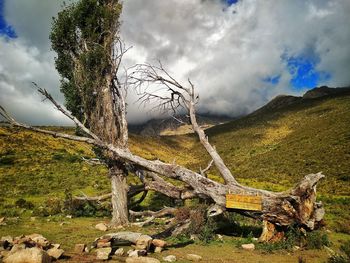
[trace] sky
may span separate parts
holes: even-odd
[[[179,81],[186,81],[188,77],[194,83],[200,98],[199,112],[219,115],[237,116],[251,112],[279,94],[301,95],[305,90],[318,86],[326,85],[334,87],[350,86],[350,0],[344,0],[214,0],[124,0],[121,34],[127,46],[132,47],[124,58],[123,66],[127,67],[136,63],[153,62],[159,60]],[[64,103],[64,98],[59,89],[60,78],[55,70],[54,61],[55,54],[50,48],[49,36],[52,18],[62,7],[62,0],[0,0],[0,103],[20,121],[36,125],[69,125],[70,121],[39,96],[31,83],[33,81],[50,91],[59,102]],[[137,96],[131,89],[128,93],[128,120],[132,123],[143,122],[157,115],[142,108],[136,103]]]

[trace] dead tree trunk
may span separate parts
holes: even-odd
[[[111,198],[112,208],[112,218],[110,224],[111,227],[115,227],[120,225],[124,225],[128,223],[128,198],[127,193],[129,188],[126,180],[125,171],[121,166],[117,164],[109,168],[109,174],[111,181],[112,194]]]

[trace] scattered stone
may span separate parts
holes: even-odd
[[[154,252],[157,253],[161,253],[163,249],[163,247],[155,247],[155,248]]]
[[[61,245],[59,244],[52,244],[50,245],[54,248],[59,249]]]
[[[217,234],[217,238],[219,241],[223,241],[223,236],[219,234]]]
[[[0,220],[0,225],[6,225],[5,218],[6,217],[1,217]]]
[[[129,250],[127,254],[128,254],[128,257],[138,257],[139,255],[138,256],[138,251],[136,250]]]
[[[14,241],[12,236],[5,236],[1,237],[1,240],[0,241],[7,241],[9,243],[13,243],[13,241]]]
[[[102,248],[111,247],[111,242],[98,242],[97,244],[97,248]]]
[[[16,253],[18,251],[26,248],[26,246],[23,242],[22,244],[14,244],[12,248],[11,249],[11,253]]]
[[[196,241],[200,240],[199,239],[198,235],[192,234],[190,236],[190,240]]]
[[[137,250],[146,250],[148,251],[150,247],[150,246],[152,243],[152,237],[151,237],[147,235],[141,235],[136,241],[136,246],[135,246]]]
[[[187,259],[191,261],[197,262],[203,259],[202,258],[202,257],[198,255],[194,254],[188,254],[186,255],[186,259]]]
[[[129,250],[127,253],[129,257],[136,257],[145,256],[147,255],[147,251],[145,250]]]
[[[108,260],[110,254],[112,250],[112,248],[108,247],[110,248],[100,248],[96,250],[97,255],[96,256],[97,259],[100,260]]]
[[[175,262],[177,259],[175,255],[169,255],[165,257],[163,257],[163,261],[168,262]]]
[[[242,244],[242,246],[241,247],[246,250],[254,250],[255,249],[255,245],[252,243],[248,244]]]
[[[72,215],[68,215],[65,217],[71,219],[72,217]]]
[[[86,247],[86,245],[84,244],[76,244],[74,248],[74,253],[78,254],[82,254],[84,251]]]
[[[104,223],[100,223],[98,224],[94,227],[98,230],[103,231],[107,231],[108,230],[108,226]]]
[[[128,263],[159,263],[161,262],[157,259],[150,257],[131,257],[127,258],[125,262]]]
[[[47,251],[48,255],[54,258],[54,259],[58,259],[63,255],[64,251],[63,249],[56,248],[52,248],[48,250]]]
[[[166,241],[159,239],[154,239],[153,238],[152,243],[155,247],[162,247],[162,248],[166,246],[167,245]]]
[[[0,241],[0,249],[2,249],[3,250],[8,248],[8,246],[9,248],[11,244],[6,240],[2,241]]]
[[[115,255],[119,256],[123,256],[125,252],[124,249],[125,248],[119,248],[115,251]]]
[[[6,250],[2,251],[0,251],[0,255],[3,257],[5,257],[9,255],[10,253],[10,251]]]
[[[28,235],[24,238],[28,238],[35,242],[36,244],[43,247],[47,247],[50,243],[49,242],[46,238],[39,234],[30,234],[32,235]]]
[[[294,252],[300,250],[300,247],[298,246],[294,246],[293,249]]]
[[[3,262],[6,263],[50,263],[51,261],[51,257],[43,250],[39,248],[35,247],[32,248],[19,250],[14,253],[10,253],[4,258]]]

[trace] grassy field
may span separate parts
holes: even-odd
[[[216,148],[241,183],[255,187],[276,191],[286,190],[307,174],[321,171],[327,176],[318,186],[318,197],[324,202],[326,209],[326,222],[333,248],[337,249],[341,243],[350,238],[350,96],[340,96],[306,101],[275,112],[268,112],[255,116],[248,116],[235,121],[208,129],[209,140]],[[92,227],[99,221],[108,221],[108,217],[92,218],[81,217],[69,219],[62,215],[42,217],[38,209],[64,199],[65,193],[95,195],[109,192],[109,182],[106,169],[102,166],[92,166],[83,161],[81,157],[90,158],[95,156],[89,145],[55,138],[27,131],[0,126],[0,216],[7,217],[7,225],[0,226],[0,236],[25,234],[39,232],[55,242],[59,242],[69,251],[76,242],[92,242],[100,233]],[[195,170],[205,167],[210,159],[204,151],[194,135],[164,136],[155,138],[130,135],[129,146],[133,152],[149,159],[157,159],[180,164]],[[243,252],[231,245],[235,238],[229,237],[222,243],[215,242],[209,245],[192,244],[181,248],[170,248],[165,254],[173,253],[181,257],[189,251],[202,253],[209,262],[259,262],[253,259],[259,257],[260,262],[296,262],[301,253],[309,262],[323,262],[327,256],[325,251],[303,251],[294,253],[287,257],[284,251],[267,254],[260,250],[252,252]],[[163,204],[165,199],[159,196],[151,194],[142,205],[146,208],[154,208]],[[221,181],[217,171],[213,168],[209,173],[209,177]],[[55,127],[48,128],[74,133],[73,128]],[[32,203],[34,207],[19,204],[19,199],[24,199]],[[154,227],[142,231],[157,231]]]

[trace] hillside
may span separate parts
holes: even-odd
[[[318,186],[319,195],[327,209],[326,219],[331,227],[337,231],[349,233],[350,217],[347,212],[350,208],[350,95],[346,93],[330,95],[290,104],[281,108],[261,111],[231,122],[208,129],[207,134],[239,181],[244,184],[269,190],[279,191],[286,190],[306,174],[321,171],[327,176]],[[26,131],[0,126],[0,196],[2,201],[0,205],[0,215],[19,215],[23,212],[14,206],[14,202],[20,198],[25,198],[33,202],[38,207],[51,198],[63,198],[66,190],[76,194],[94,195],[108,192],[110,187],[106,169],[102,166],[92,166],[82,161],[82,157],[88,158],[94,157],[91,147],[82,143],[68,141]],[[147,137],[131,134],[129,144],[132,151],[146,158],[178,163],[192,169],[196,170],[207,165],[209,158],[194,135]],[[163,198],[154,198],[151,193],[142,206],[162,206]],[[216,180],[221,180],[216,170],[212,169],[208,176]],[[51,127],[51,129],[62,130],[73,133],[73,128],[59,128]]]

